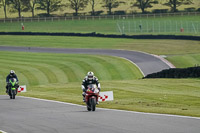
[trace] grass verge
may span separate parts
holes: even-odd
[[[84,78],[88,71],[93,71],[97,77],[101,80],[109,81],[116,80],[126,80],[142,78],[142,75],[138,68],[128,61],[117,57],[88,55],[60,54],[33,53],[9,52],[0,52],[0,87],[5,89],[5,79],[10,70],[15,70],[17,74],[21,84],[25,84],[29,86],[44,85],[59,83],[59,84],[63,84],[71,82],[82,82],[83,78]]]
[[[62,32],[89,33],[93,32],[107,34],[121,34],[119,31],[117,23],[120,21],[124,23],[126,27],[124,30],[126,35],[127,34],[166,34],[193,35],[191,34],[197,35],[199,35],[198,25],[194,24],[193,24],[196,28],[197,33],[195,34],[195,32],[192,26],[192,24],[193,23],[189,24],[187,23],[191,22],[195,23],[200,21],[200,17],[198,16],[178,16],[180,17],[174,16],[176,17],[147,18],[136,18],[121,20],[114,20],[110,19],[104,20],[71,20],[65,21],[61,20],[57,21],[50,21],[30,22],[12,22],[0,23],[0,31],[5,32],[23,32],[21,27],[21,23],[23,23],[25,27],[24,31],[29,32]],[[181,26],[179,26],[183,23],[187,24],[187,27],[185,24],[185,32],[181,32],[180,31]],[[141,24],[143,25],[143,29],[141,31],[139,27],[140,23]],[[150,31],[148,31],[152,29],[152,28],[155,30]],[[186,31],[187,31],[189,32],[187,34]],[[149,32],[151,33],[147,33],[147,31]]]
[[[198,54],[200,51],[200,43],[199,41],[179,40],[155,40],[143,39],[145,40],[139,39],[127,39],[111,38],[107,38],[85,37],[72,37],[44,36],[15,36],[3,35],[1,36],[0,37],[0,45],[3,46],[14,46],[35,47],[43,47],[64,48],[86,48],[107,49],[119,49],[132,50],[141,51],[153,54],[162,55],[171,55],[190,54]]]
[[[119,58],[104,56],[74,55],[58,54],[31,53],[10,52],[0,52],[0,83],[1,85],[0,94],[5,94],[5,77],[9,72],[10,69],[14,69],[18,75],[20,80],[20,84],[26,84],[28,92],[19,94],[18,95],[48,99],[85,105],[82,102],[82,97],[81,82],[88,70],[92,70],[99,78],[102,87],[102,91],[114,91],[114,101],[110,102],[102,102],[98,107],[118,109],[135,111],[148,112],[172,114],[200,117],[200,106],[199,102],[200,96],[200,79],[144,79],[146,80],[139,79],[141,75],[138,69],[134,67],[134,65],[127,61]]]
[[[159,113],[174,114],[178,115],[193,116],[200,117],[200,106],[199,102],[200,96],[200,88],[199,79],[156,79],[140,80],[134,79],[136,80],[114,81],[101,81],[102,87],[102,91],[114,91],[114,101],[110,102],[101,102],[98,107],[117,109],[125,110],[146,112]],[[56,100],[60,101],[73,103],[85,105],[82,102],[82,94],[81,96],[82,91],[80,85],[82,84],[79,82],[73,82],[75,83],[60,84],[56,84],[36,86],[30,88],[27,93],[20,94],[20,95],[39,98]]]

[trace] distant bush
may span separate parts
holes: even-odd
[[[168,11],[168,9],[155,9],[151,12],[154,13],[167,13]]]
[[[55,15],[49,14],[49,15],[46,13],[41,13],[36,15],[38,16],[36,17],[53,17]]]
[[[185,8],[184,10],[187,12],[195,12],[197,10],[193,7],[191,8]]]
[[[114,15],[126,15],[126,12],[124,11],[116,11],[115,10]]]
[[[198,8],[197,11],[200,12],[200,8]]]
[[[145,78],[200,78],[200,67],[191,67],[189,68],[177,68],[167,69],[160,72],[155,73],[147,75]]]
[[[99,11],[95,11],[93,15],[92,12],[89,12],[91,15],[98,16],[100,15],[105,11],[101,10]]]

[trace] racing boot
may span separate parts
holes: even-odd
[[[82,94],[83,98],[83,102],[87,102],[85,100],[85,95],[86,95],[84,91]]]

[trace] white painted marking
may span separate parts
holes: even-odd
[[[137,67],[142,74],[144,78],[145,74],[144,73],[138,65],[132,61],[128,59],[123,57],[118,57],[124,59],[128,61]]]
[[[111,109],[103,108],[99,108],[97,109],[103,110],[114,111],[128,113],[140,114],[147,115],[158,116],[173,117],[181,118],[190,119],[195,119],[200,120],[200,117],[198,117],[185,116],[177,115],[164,114],[154,113],[149,113],[141,112],[129,111],[123,110]],[[19,97],[26,98],[30,99],[43,101],[57,103],[69,105],[81,107],[85,107],[84,108],[87,106],[75,104],[71,103],[63,102],[53,100],[49,100],[37,98],[28,97],[22,96],[17,96]]]
[[[153,56],[159,59],[165,63],[171,68],[176,68],[172,63],[160,56],[152,54]]]
[[[8,133],[7,132],[0,130],[0,132],[4,133]]]

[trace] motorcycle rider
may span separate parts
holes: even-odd
[[[91,84],[96,84],[100,92],[101,88],[100,90],[100,84],[97,77],[95,77],[93,72],[89,71],[87,74],[87,75],[82,82],[82,87],[83,93],[82,94],[83,98],[83,102],[85,102],[85,97],[87,89],[87,86]]]
[[[8,84],[10,79],[12,78],[16,78],[16,82],[18,82],[18,80],[17,75],[16,75],[14,70],[12,70],[11,69],[10,74],[9,73],[6,79],[6,84],[7,82],[6,89],[6,93],[8,93]],[[19,87],[18,83],[16,87],[18,88]]]

